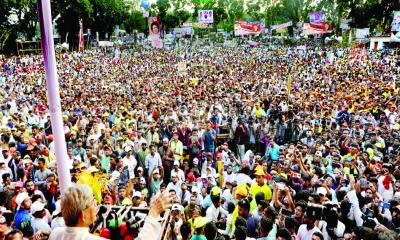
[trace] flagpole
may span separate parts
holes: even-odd
[[[71,184],[71,178],[67,161],[68,157],[67,156],[66,143],[64,133],[63,122],[61,108],[58,79],[55,56],[53,34],[50,0],[38,0],[38,12],[40,25],[41,35],[42,54],[43,54],[46,79],[49,110],[51,119],[51,125],[54,136],[56,160],[57,160],[57,171],[61,192],[65,192]]]

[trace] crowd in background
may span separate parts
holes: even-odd
[[[0,57],[0,118],[1,122],[0,187],[0,238],[20,236],[45,239],[52,234],[62,234],[56,227],[89,226],[95,219],[71,215],[72,201],[84,203],[74,207],[74,211],[96,214],[90,206],[94,204],[141,207],[149,207],[152,199],[168,192],[173,198],[170,239],[298,239],[302,240],[345,239],[399,239],[400,225],[400,133],[399,100],[400,58],[395,50],[370,52],[360,47],[343,49],[311,45],[306,50],[288,47],[236,48],[204,47],[186,52],[142,49],[122,50],[116,55],[102,51],[86,51],[82,53],[62,53],[57,56],[61,100],[68,157],[67,161],[73,182],[87,184],[95,197],[81,199],[79,194],[61,197],[57,178],[55,148],[54,139],[48,107],[42,56]],[[138,232],[130,229],[120,234],[120,239],[137,236]],[[150,232],[156,239],[159,232]],[[100,231],[102,237],[110,237]]]

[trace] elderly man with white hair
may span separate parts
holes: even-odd
[[[90,240],[105,239],[100,237],[95,236],[89,233],[89,226],[95,221],[96,215],[97,200],[93,197],[93,193],[90,187],[86,185],[79,184],[75,184],[67,189],[61,196],[61,207],[62,215],[64,219],[66,227],[55,228],[52,232],[49,239],[52,240],[75,239],[86,240]]]
[[[59,227],[54,229],[51,233],[49,240],[103,240],[104,238],[93,235],[89,232],[89,226],[94,223],[96,216],[97,201],[93,196],[93,192],[89,186],[80,184],[74,184],[63,193],[61,197],[61,210],[65,223],[66,227]],[[172,198],[170,194],[167,193],[155,198],[151,201],[150,209],[145,221],[143,228],[140,230],[139,235],[136,239],[142,240],[145,239],[157,239],[161,233],[161,223],[157,221],[160,217],[160,214],[172,206]]]

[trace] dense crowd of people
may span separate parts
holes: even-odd
[[[58,70],[67,152],[72,182],[77,183],[61,196],[58,181],[55,149],[54,140],[48,106],[42,56],[0,56],[1,151],[0,158],[0,239],[98,239],[102,237],[116,239],[157,239],[160,234],[158,216],[172,201],[171,216],[167,238],[176,240],[249,239],[271,240],[276,239],[320,240],[339,239],[399,239],[400,225],[400,134],[399,101],[400,59],[395,50],[370,52],[359,46],[346,49],[310,45],[305,49],[279,46],[244,49],[240,47],[205,47],[184,51],[149,50],[140,48],[120,50],[118,55],[99,50],[80,53],[63,53],[58,56]],[[120,220],[104,219],[104,227],[122,230],[117,233],[94,227],[98,206],[151,207],[142,236],[127,215]],[[139,219],[135,226],[141,227]]]

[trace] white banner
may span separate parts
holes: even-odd
[[[213,23],[213,10],[199,10],[198,15],[198,22],[201,23]]]
[[[271,27],[271,31],[273,30],[277,30],[286,28],[292,26],[292,21],[289,22],[277,25],[272,25]]]
[[[364,39],[368,38],[369,34],[369,28],[357,28],[355,32],[355,38],[358,39]]]

